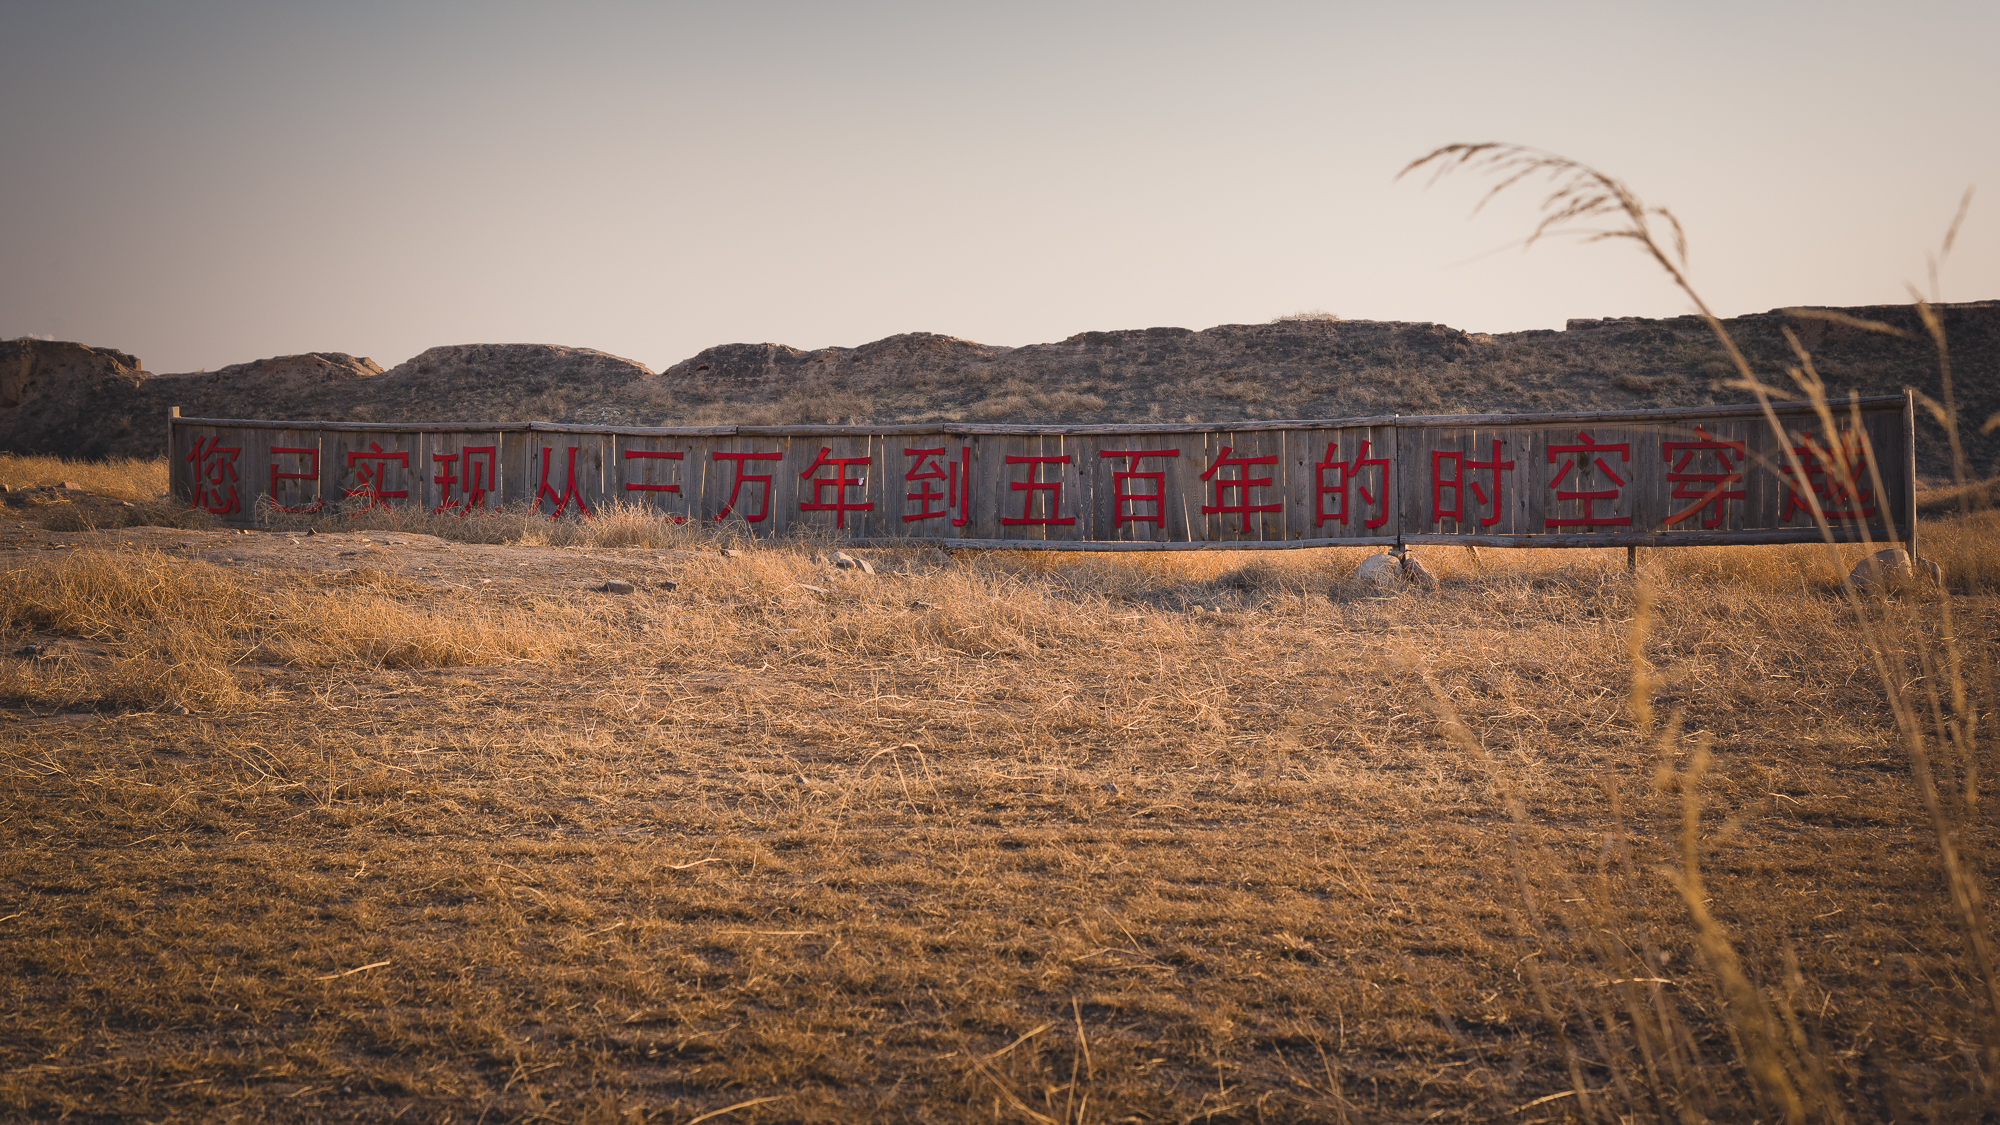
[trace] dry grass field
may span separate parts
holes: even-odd
[[[1443,581],[1436,593],[1372,596],[1350,583],[1359,550],[1110,556],[866,552],[878,574],[832,570],[812,543],[739,545],[643,521],[343,522],[265,532],[148,525],[137,476],[138,505],[8,494],[0,544],[0,1117],[85,1120],[1281,1122],[1974,1121],[1996,1108],[1993,975],[1940,859],[1939,824],[1979,886],[1993,851],[1994,644],[2000,628],[2000,514],[1935,505],[1920,542],[1949,575],[1948,595],[1847,600],[1839,580],[1859,548],[1724,548],[1653,552],[1628,576],[1622,552],[1417,550]],[[1863,638],[1872,628],[1929,740],[1916,762]],[[24,459],[0,459],[0,483],[34,473]]]

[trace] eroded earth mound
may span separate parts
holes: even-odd
[[[901,334],[856,347],[806,351],[773,343],[720,345],[656,373],[644,364],[590,349],[537,344],[472,344],[433,348],[385,372],[371,360],[330,352],[281,357],[196,374],[150,375],[130,354],[77,344],[22,340],[0,343],[0,450],[79,456],[158,456],[168,405],[190,416],[385,421],[543,420],[578,423],[653,424],[905,422],[1173,422],[1666,407],[1749,400],[1706,324],[1690,317],[1571,320],[1566,329],[1483,335],[1429,323],[1288,319],[1267,324],[1088,332],[1054,343],[1004,348],[926,332]],[[1777,310],[1725,322],[1766,383],[1790,388],[1785,369],[1799,363],[1784,332],[1794,333],[1835,396],[1893,394],[1909,387],[1941,401],[1945,396],[1934,346],[1910,305],[1835,309],[1846,321]],[[2000,301],[1939,307],[1950,345],[1955,397],[1974,471],[1990,475],[2000,464],[2000,434],[1979,434],[1979,424],[2000,409]],[[1947,476],[1950,456],[1940,428],[1920,411],[1919,472]]]

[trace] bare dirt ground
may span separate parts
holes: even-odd
[[[1652,555],[1629,577],[1621,552],[1428,552],[1440,590],[1374,597],[1350,584],[1360,551],[1120,558],[866,552],[878,574],[833,570],[813,545],[624,547],[475,544],[392,530],[312,534],[147,527],[51,532],[25,507],[0,522],[0,1115],[17,1120],[1432,1121],[1782,1120],[1750,1070],[1759,1026],[1674,885],[1689,822],[1711,909],[1820,1100],[1859,1120],[1969,1120],[1989,1107],[1991,1011],[1939,865],[1932,821],[1838,585],[1838,565],[1816,548],[1693,549]],[[1865,607],[1912,646],[1952,629],[1975,693],[1972,751],[1934,761],[1961,845],[1977,864],[1992,850],[1990,659],[2000,625],[1991,518],[1929,525],[1946,568],[1982,576],[1955,594]]]

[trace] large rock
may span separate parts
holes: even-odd
[[[1369,556],[1363,560],[1354,573],[1354,581],[1363,588],[1388,592],[1402,589],[1404,582],[1401,561],[1395,556],[1387,553]]]
[[[1860,592],[1883,595],[1942,589],[1942,570],[1937,562],[1919,557],[1915,559],[1903,548],[1890,548],[1875,553],[1859,561],[1849,574],[1847,582]]]

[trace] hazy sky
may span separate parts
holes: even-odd
[[[1903,301],[1969,184],[1982,185],[1942,281],[1946,300],[2000,299],[2000,3],[1969,3],[1004,3],[132,3],[0,0],[8,60],[0,70],[0,337],[47,334],[136,352],[152,371],[182,371],[313,349],[367,354],[388,367],[433,344],[538,341],[599,348],[661,368],[714,343],[854,344],[917,329],[1002,344],[1041,343],[1090,329],[1253,322],[1313,307],[1351,318],[1435,321],[1486,332],[1561,325],[1567,317],[1682,314],[1687,303],[1627,246],[1510,247],[1532,224],[1529,195],[1470,217],[1475,181],[1394,182],[1409,159],[1452,140],[1518,140],[1594,163],[1679,213],[1690,232],[1694,278],[1720,312]]]

